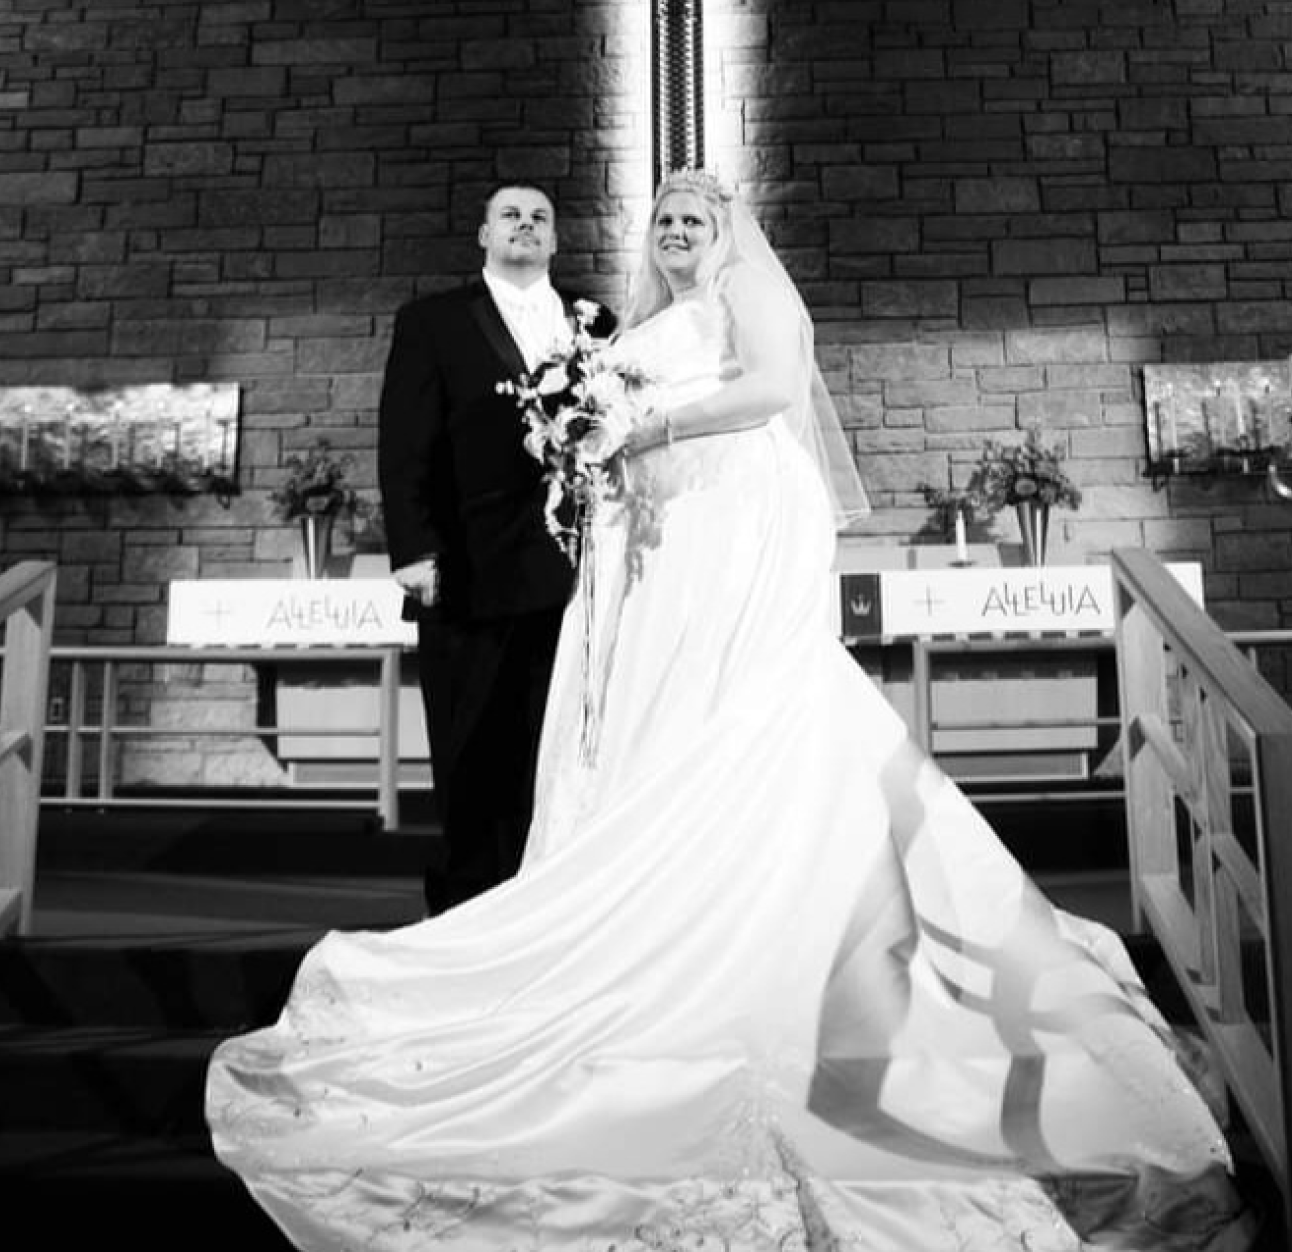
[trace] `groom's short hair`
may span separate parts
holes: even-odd
[[[556,211],[556,199],[549,188],[538,182],[523,178],[498,180],[489,187],[480,204],[480,221],[487,220],[490,205],[496,196],[503,191],[515,189],[534,191],[544,196],[552,207],[554,215]]]

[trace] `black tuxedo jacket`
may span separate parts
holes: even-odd
[[[392,570],[433,555],[441,567],[440,615],[462,621],[497,618],[559,605],[569,598],[573,577],[571,566],[545,527],[542,467],[522,446],[526,429],[514,396],[497,392],[497,384],[524,373],[525,363],[482,278],[459,288],[413,300],[397,311],[379,406],[378,473]],[[616,321],[605,309],[591,330],[598,336],[610,334]],[[561,294],[570,315],[572,297]]]

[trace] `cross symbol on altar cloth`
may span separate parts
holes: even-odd
[[[205,610],[205,615],[213,619],[217,629],[223,626],[226,619],[232,616],[233,612],[222,599],[209,604]]]
[[[926,615],[933,616],[937,608],[946,602],[935,595],[933,587],[926,584],[922,598],[918,598],[912,603],[923,604]]]

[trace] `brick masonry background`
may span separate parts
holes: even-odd
[[[59,563],[58,643],[149,643],[164,639],[168,579],[285,575],[298,541],[266,503],[283,458],[321,433],[355,454],[358,486],[373,488],[376,400],[394,308],[412,295],[458,281],[479,264],[474,237],[481,191],[497,177],[537,177],[554,185],[561,207],[560,280],[621,305],[649,184],[645,0],[425,0],[231,0],[220,3],[29,0],[0,7],[0,385],[237,381],[242,389],[240,493],[232,498],[0,499],[0,537],[6,561],[39,556]],[[716,161],[741,181],[817,316],[819,355],[878,506],[868,531],[891,545],[936,538],[920,484],[961,481],[984,439],[1035,421],[1067,447],[1085,502],[1056,518],[1055,558],[1085,562],[1123,544],[1203,563],[1209,608],[1225,626],[1283,626],[1292,602],[1292,514],[1254,479],[1151,482],[1146,478],[1141,366],[1148,362],[1279,359],[1292,354],[1292,3],[1249,0],[848,0],[709,0]],[[188,781],[249,774],[241,751],[203,765],[179,742],[161,772]],[[238,682],[210,707],[255,711]],[[163,717],[151,693],[133,711]],[[1018,538],[1007,517],[992,533]]]

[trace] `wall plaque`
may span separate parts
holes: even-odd
[[[187,385],[155,384],[94,389],[51,386],[0,387],[0,486],[8,493],[115,493],[212,491],[230,495],[236,488],[238,442],[239,386],[235,383],[199,383]]]

